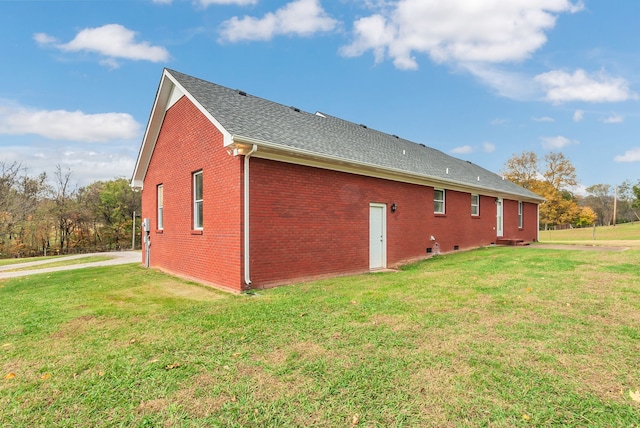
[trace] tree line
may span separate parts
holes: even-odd
[[[541,159],[533,152],[524,152],[519,155],[513,155],[505,164],[504,174],[505,178],[530,190],[546,199],[539,207],[541,228],[572,227],[582,227],[594,225],[602,226],[636,221],[640,221],[640,178],[635,185],[629,179],[617,185],[603,184],[595,184],[584,189],[585,194],[579,194],[576,190],[578,185],[576,171],[569,159],[559,152],[549,152]]]
[[[50,180],[44,172],[34,177],[18,162],[0,162],[0,258],[33,256],[40,255],[79,253],[128,249],[132,247],[132,238],[136,237],[139,242],[139,227],[134,220],[134,213],[141,212],[141,195],[131,188],[127,179],[119,178],[108,181],[96,181],[87,186],[78,188],[72,181],[72,171],[58,166]]]
[[[71,171],[58,165],[51,180],[44,172],[34,177],[18,162],[0,162],[0,258],[117,250],[132,248],[132,236],[136,247],[139,243],[139,222],[134,221],[134,213],[141,213],[141,194],[132,190],[127,179],[119,178],[108,181],[97,181],[80,188],[73,184]],[[628,180],[618,185],[596,184],[585,188],[586,195],[576,193],[577,180],[575,166],[561,153],[551,152],[540,158],[533,152],[524,152],[507,160],[503,173],[505,178],[544,197],[546,201],[540,205],[540,226],[545,229],[561,226],[581,227],[640,221],[640,179],[634,184]]]

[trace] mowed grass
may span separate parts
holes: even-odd
[[[346,277],[258,291],[250,295],[227,294],[132,265],[86,269],[0,281],[0,420],[3,426],[258,426],[381,427],[404,426],[638,426],[640,406],[629,393],[640,389],[640,251],[608,252],[550,250],[532,247],[496,247],[436,257],[395,272]]]

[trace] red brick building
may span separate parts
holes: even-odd
[[[143,262],[165,271],[235,291],[270,286],[304,279],[382,269],[435,254],[495,244],[503,240],[528,242],[537,240],[540,197],[475,164],[446,155],[440,151],[321,113],[311,114],[170,70],[164,70],[131,182],[142,191],[143,218],[148,219],[148,247],[143,249]]]

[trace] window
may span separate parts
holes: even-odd
[[[523,227],[523,203],[524,202],[520,201],[518,203],[518,226],[521,230]]]
[[[480,199],[479,195],[475,194],[471,194],[471,215],[474,216],[479,216],[479,207]]]
[[[199,230],[203,229],[203,179],[202,170],[193,174],[193,227],[195,230]]]
[[[157,186],[157,229],[162,231],[163,227],[163,185],[161,184]]]
[[[445,212],[445,191],[442,189],[434,189],[434,213],[437,214],[444,214]]]

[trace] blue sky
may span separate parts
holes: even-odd
[[[575,165],[581,186],[640,180],[640,2],[636,0],[597,1],[561,0],[337,0],[126,0],[0,1],[0,162],[20,161],[32,173],[53,172],[57,164],[72,171],[74,181],[83,186],[97,180],[131,176],[163,67],[169,68],[310,112],[320,111],[442,150],[499,173],[510,156],[531,150],[542,156],[550,151],[562,151]]]

